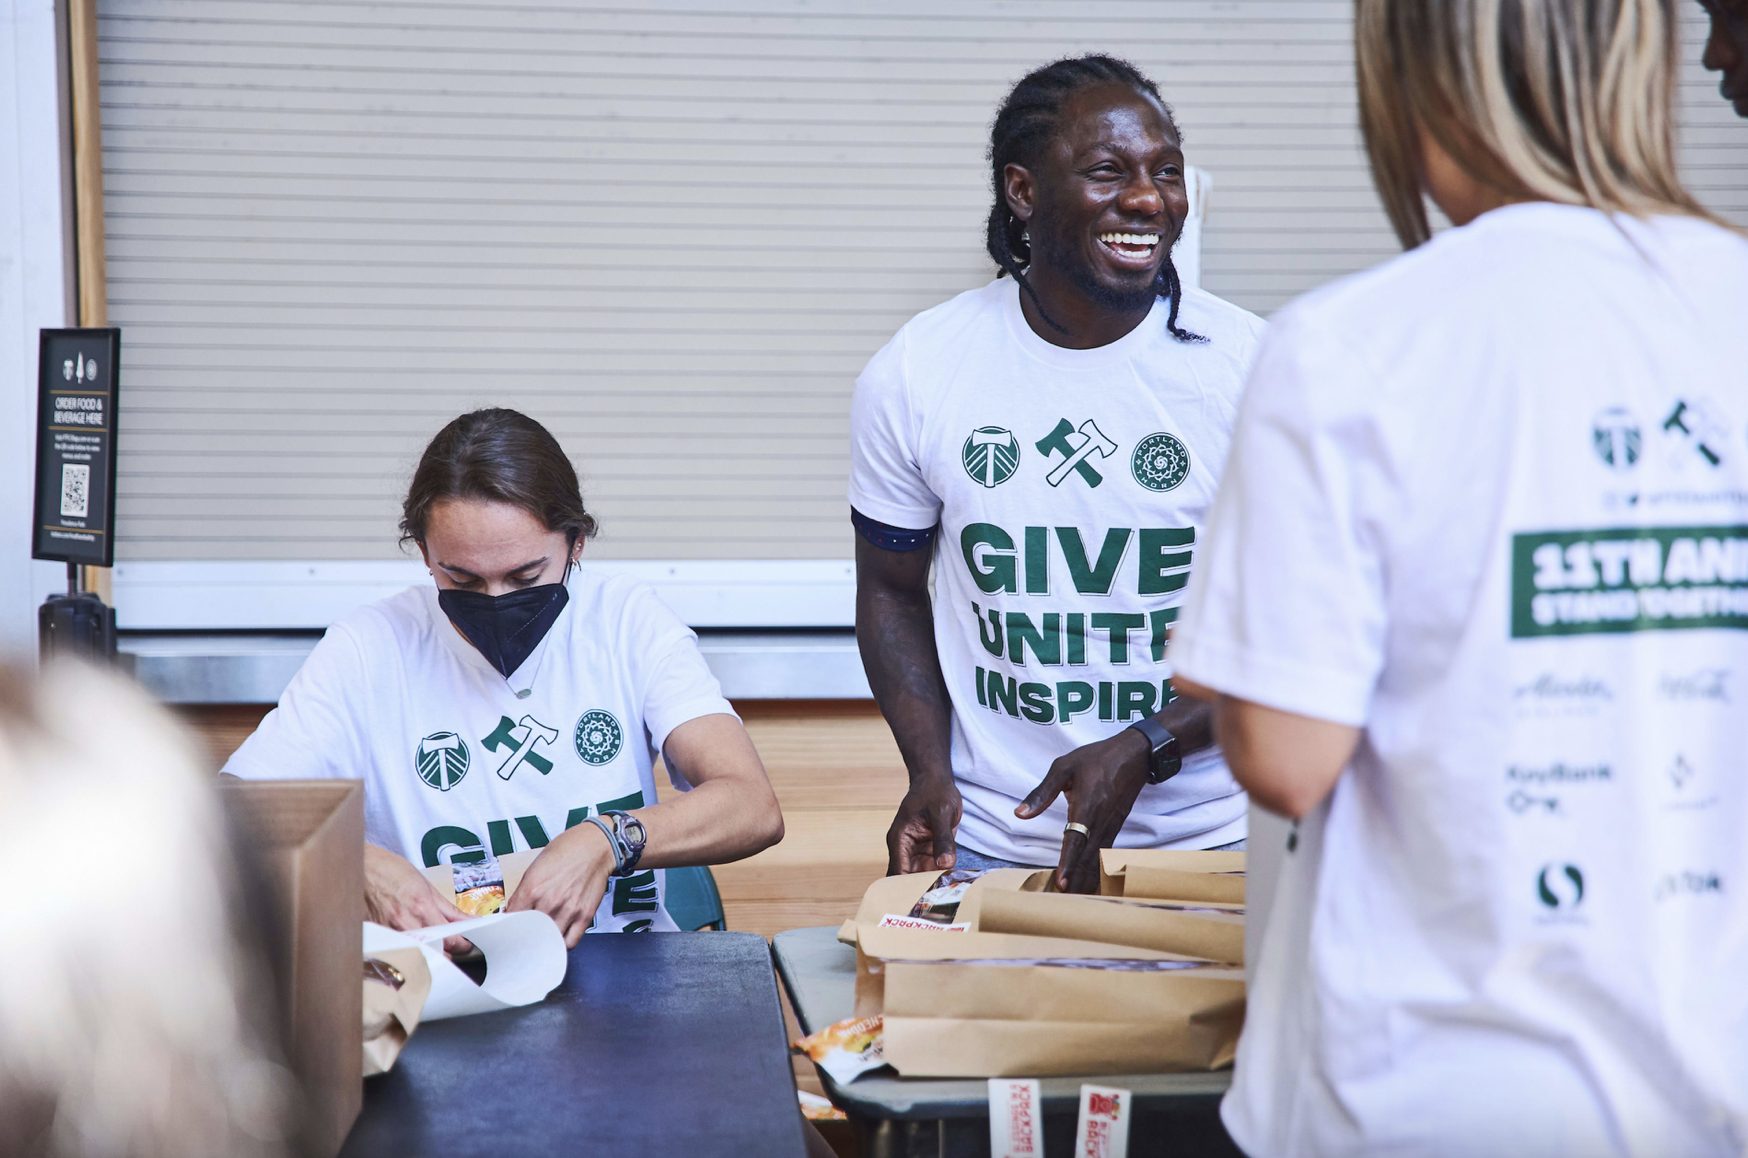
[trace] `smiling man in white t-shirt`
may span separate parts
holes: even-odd
[[[1180,283],[1168,253],[1188,214],[1180,136],[1154,85],[1129,65],[1104,56],[1060,61],[1023,78],[1004,103],[993,128],[989,253],[1007,276],[915,317],[871,361],[856,385],[850,498],[858,534],[858,636],[869,681],[904,755],[911,784],[889,832],[890,872],[1056,862],[1064,887],[1086,891],[1097,883],[1097,849],[1111,845],[1192,848],[1234,845],[1244,839],[1246,803],[1212,744],[1206,711],[1174,700],[1163,650],[1224,458],[1239,391],[1263,324],[1250,313]]]

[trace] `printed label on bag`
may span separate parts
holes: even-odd
[[[1125,1089],[1088,1085],[1082,1085],[1074,1154],[1079,1158],[1126,1158],[1130,1118],[1131,1092]]]
[[[1040,1086],[1037,1080],[992,1078],[988,1080],[991,1158],[1043,1158]]]
[[[920,929],[949,932],[966,932],[971,926],[966,922],[944,924],[933,920],[897,914],[886,914],[880,921],[878,927],[885,928],[897,928]]]

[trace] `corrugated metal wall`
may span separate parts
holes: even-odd
[[[372,559],[393,557],[398,498],[420,447],[444,420],[477,404],[513,404],[546,421],[584,467],[586,494],[607,527],[596,555],[624,559],[842,559],[849,551],[844,494],[849,389],[863,361],[910,315],[990,275],[981,247],[987,125],[1005,88],[1028,68],[1059,55],[1097,49],[1130,57],[1157,78],[1185,129],[1190,159],[1216,177],[1203,254],[1205,286],[1258,312],[1395,251],[1366,174],[1355,122],[1346,0],[1060,0],[651,2],[547,4],[234,0],[99,0],[110,318],[126,331],[118,555],[125,560]],[[1748,137],[1699,67],[1698,5],[1689,5],[1688,73],[1682,88],[1689,174],[1709,204],[1748,224]]]

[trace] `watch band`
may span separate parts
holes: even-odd
[[[609,874],[610,878],[624,875],[623,869],[628,859],[628,850],[624,841],[620,836],[614,823],[600,816],[588,816],[583,820],[601,831],[607,840],[614,859],[614,866]]]
[[[618,847],[624,848],[625,856],[612,874],[617,877],[629,876],[636,871],[647,844],[647,830],[640,819],[628,812],[620,810],[608,810],[600,815],[610,818],[618,840]]]
[[[1181,770],[1182,762],[1179,742],[1173,733],[1152,717],[1144,717],[1129,726],[1144,737],[1149,745],[1150,753],[1148,771],[1148,782],[1155,784],[1161,783],[1174,776]]]

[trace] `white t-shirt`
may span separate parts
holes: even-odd
[[[542,848],[553,837],[605,809],[632,810],[656,802],[653,762],[673,728],[703,715],[733,713],[698,651],[695,636],[647,589],[630,580],[579,570],[569,579],[569,600],[544,640],[507,682],[454,628],[438,605],[435,586],[419,586],[358,610],[331,626],[272,710],[224,768],[243,778],[351,778],[365,781],[366,839],[424,867]],[[663,905],[664,873],[646,870],[611,881],[593,922],[595,931],[674,930]],[[685,791],[684,771],[669,764],[670,780]]]
[[[1353,762],[1291,843],[1261,949],[1226,1119],[1239,1145],[1254,1154],[1741,1154],[1748,1146],[1748,789],[1748,379],[1742,318],[1748,306],[1748,241],[1694,219],[1613,222],[1593,210],[1538,204],[1501,208],[1398,259],[1309,296],[1275,319],[1245,397],[1230,464],[1171,655],[1184,677],[1265,706],[1364,728]]]
[[[857,383],[852,412],[851,506],[873,520],[915,530],[941,525],[935,548],[933,605],[936,644],[952,704],[951,759],[965,805],[960,840],[981,853],[1027,863],[1055,863],[1067,810],[1062,798],[1039,819],[1018,820],[1012,809],[1041,781],[1055,758],[1159,711],[1170,696],[1164,646],[1224,460],[1239,393],[1263,324],[1255,316],[1197,289],[1185,292],[1178,324],[1210,339],[1200,344],[1179,343],[1166,331],[1167,301],[1122,339],[1093,350],[1068,350],[1041,339],[1023,318],[1016,283],[1002,278],[914,317],[869,363]],[[1143,789],[1117,843],[1126,847],[1207,847],[1244,838],[1246,802],[1215,749],[1193,754],[1173,780]]]

